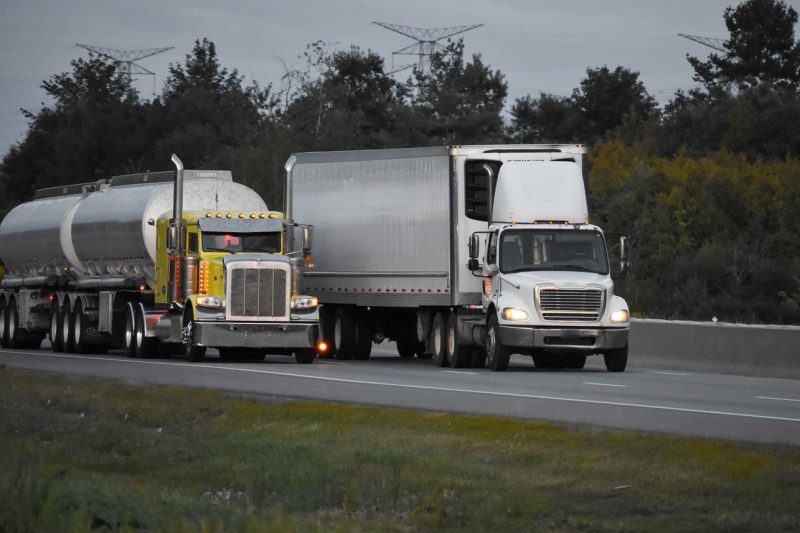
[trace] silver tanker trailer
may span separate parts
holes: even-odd
[[[37,191],[34,200],[13,208],[0,225],[0,262],[7,272],[0,282],[0,347],[35,348],[48,336],[54,351],[85,353],[119,346],[129,357],[146,357],[180,351],[193,361],[202,361],[208,347],[218,348],[223,358],[262,357],[267,353],[294,354],[298,363],[311,363],[315,358],[318,333],[317,299],[297,293],[297,280],[311,249],[311,228],[284,219],[281,213],[270,211],[255,191],[233,181],[229,171],[184,170],[178,157],[172,156],[177,171],[118,176],[96,182]],[[295,229],[303,236],[301,249],[293,250]]]

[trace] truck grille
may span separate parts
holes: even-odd
[[[271,263],[243,262],[228,265],[227,318],[234,320],[261,320],[265,319],[280,320],[289,320],[289,274],[288,265]]]
[[[604,291],[600,289],[572,289],[542,288],[537,290],[539,309],[544,320],[561,321],[581,321],[590,322],[599,320],[603,309]]]

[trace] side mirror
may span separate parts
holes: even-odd
[[[470,237],[468,245],[468,251],[470,259],[478,259],[480,252],[480,239],[478,233],[473,233]]]
[[[313,247],[313,226],[304,225],[302,228],[302,247],[303,255],[309,255]]]
[[[169,225],[167,232],[167,246],[169,250],[174,250],[178,249],[179,241],[179,228],[174,225]]]
[[[480,269],[480,264],[477,258],[470,258],[468,261],[467,266],[470,271],[474,272]]]
[[[625,276],[628,272],[630,264],[629,255],[629,244],[627,236],[621,235],[620,238],[619,263],[619,269],[620,275]]]

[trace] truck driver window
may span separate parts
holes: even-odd
[[[239,253],[280,253],[282,240],[280,232],[260,233],[237,233],[239,234],[204,232],[202,238],[203,250],[207,252],[212,251],[217,251]]]

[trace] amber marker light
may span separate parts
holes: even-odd
[[[317,352],[321,354],[327,353],[328,349],[328,344],[324,341],[320,341],[317,345]]]

